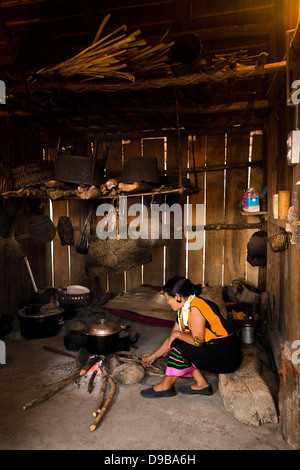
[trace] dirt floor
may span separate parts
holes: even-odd
[[[162,450],[193,451],[208,450],[291,450],[282,438],[278,425],[266,424],[256,427],[248,426],[237,421],[224,407],[218,388],[218,376],[214,374],[205,374],[215,393],[211,396],[191,396],[179,394],[171,398],[153,399],[145,399],[140,395],[140,391],[158,382],[157,377],[147,376],[139,383],[128,385],[118,385],[113,402],[99,427],[92,433],[89,428],[94,419],[92,415],[99,395],[100,378],[91,394],[87,393],[88,377],[83,377],[78,384],[72,383],[48,400],[25,411],[21,408],[30,400],[45,393],[48,388],[43,387],[43,383],[52,381],[71,372],[71,368],[54,368],[63,364],[69,364],[72,359],[44,350],[44,345],[66,351],[64,344],[64,336],[67,326],[68,320],[58,335],[45,339],[23,339],[18,328],[5,338],[6,348],[6,364],[0,365],[0,395],[1,399],[0,416],[0,450],[98,450],[107,451]],[[139,338],[131,353],[141,356],[151,352],[159,346],[168,335],[170,329],[143,325],[114,317],[119,324],[130,326],[131,335],[140,330]],[[266,380],[275,397],[277,392],[276,378],[272,370],[265,370]],[[98,319],[96,314],[83,319],[90,324]],[[192,379],[179,379],[175,386],[188,382]]]

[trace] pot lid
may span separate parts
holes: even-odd
[[[64,311],[64,309],[62,308],[52,308],[50,309],[43,307],[34,311],[31,309],[26,307],[18,311],[18,315],[23,318],[45,318],[57,315],[61,315]]]
[[[118,333],[121,329],[116,323],[105,320],[106,319],[101,319],[100,321],[94,324],[89,325],[85,330],[86,335],[96,336],[100,336],[102,337],[107,336]]]

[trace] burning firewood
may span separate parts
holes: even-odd
[[[92,373],[92,374],[89,380],[88,385],[87,393],[90,394],[92,392],[94,383],[94,380],[98,372],[98,371],[96,368]]]
[[[86,374],[99,360],[100,359],[99,356],[92,356],[85,365],[80,371],[80,376],[82,376]]]
[[[110,375],[109,375],[105,361],[107,357],[99,355],[90,356],[86,350],[82,347],[77,356],[52,348],[44,346],[46,350],[75,359],[73,364],[76,369],[73,373],[49,383],[44,384],[43,386],[57,384],[56,386],[39,397],[33,399],[23,406],[23,410],[26,410],[40,403],[44,402],[53,396],[69,384],[79,379],[90,372],[91,376],[89,379],[87,393],[91,393],[96,375],[100,372],[102,373],[101,385],[97,405],[95,410],[93,413],[94,421],[90,427],[90,431],[94,431],[98,426],[112,402],[116,391],[116,384]],[[108,383],[110,386],[110,390],[107,398],[105,398]]]

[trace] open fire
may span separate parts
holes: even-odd
[[[66,356],[71,357],[75,360],[72,364],[74,371],[70,374],[54,381],[43,385],[45,386],[54,385],[54,387],[39,397],[35,398],[24,405],[22,410],[26,410],[47,400],[71,383],[76,382],[84,376],[89,376],[87,393],[91,393],[94,387],[95,379],[98,375],[100,378],[100,389],[96,405],[92,415],[94,420],[90,427],[90,431],[94,431],[98,426],[114,398],[116,390],[116,384],[108,371],[108,357],[103,355],[92,355],[83,348],[79,351],[78,355],[74,355],[67,352],[58,350],[44,346],[44,349]],[[133,357],[127,354],[124,355],[120,353],[110,354],[110,359],[114,360],[116,364],[129,361],[137,362],[141,364],[141,360]],[[163,371],[151,365],[145,367],[145,372],[151,375],[163,374]]]

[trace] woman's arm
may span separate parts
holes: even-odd
[[[168,337],[160,347],[151,354],[143,357],[142,360],[142,364],[151,364],[158,358],[162,356],[170,351],[170,339],[175,331],[177,336],[178,332],[180,332],[178,323],[176,321],[175,323],[171,333],[170,337]]]
[[[191,333],[186,333],[180,332],[178,337],[178,328],[175,332],[173,328],[170,338],[170,347],[173,340],[177,338],[186,342],[190,344],[195,345],[193,338],[197,336],[200,341],[203,341],[205,336],[205,324],[206,320],[201,313],[196,307],[191,307],[191,316],[190,320],[191,326]]]

